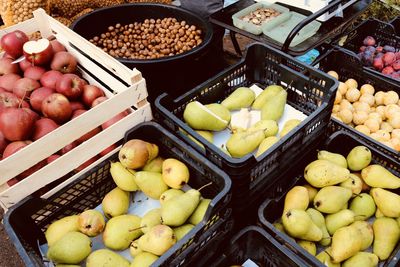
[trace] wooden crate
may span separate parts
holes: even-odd
[[[103,89],[109,99],[61,126],[49,134],[43,137],[5,159],[0,161],[0,185],[4,183],[51,155],[80,137],[126,109],[130,109],[131,113],[124,118],[72,150],[15,185],[4,190],[0,193],[0,205],[6,209],[37,190],[67,174],[109,146],[122,139],[126,131],[141,122],[152,120],[152,115],[150,105],[146,99],[147,95],[146,84],[144,79],[139,71],[135,69],[131,70],[56,20],[46,14],[43,9],[39,9],[34,12],[34,18],[4,29],[0,31],[0,38],[6,33],[17,29],[29,34],[39,31],[44,39],[53,36],[60,42],[77,58],[79,69],[83,77],[90,83],[98,86]]]

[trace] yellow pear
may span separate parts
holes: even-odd
[[[328,231],[326,226],[326,222],[324,216],[317,210],[312,208],[308,208],[306,211],[309,215],[312,221],[319,227],[322,232],[322,238],[319,242],[321,245],[326,246],[330,245],[331,241],[331,237]]]
[[[338,184],[348,179],[351,172],[347,169],[339,166],[329,161],[325,160],[315,160],[306,166],[304,173],[304,177],[307,181],[309,183],[314,187],[321,188],[326,186]]]
[[[256,130],[258,131],[253,131],[237,132],[232,134],[226,143],[226,147],[228,151],[232,157],[239,158],[243,157],[252,152],[258,147],[265,137],[263,130]]]
[[[63,236],[48,249],[47,256],[48,258],[57,263],[76,264],[80,263],[83,260],[90,254],[92,245],[91,239],[87,236],[79,232],[68,232]]]
[[[158,200],[165,191],[168,190],[168,186],[164,181],[162,177],[162,174],[156,172],[142,171],[137,171],[135,177],[135,181],[136,183],[144,194],[149,197],[153,199],[157,199]]]
[[[139,248],[144,251],[152,253],[158,256],[160,256],[163,254],[176,243],[176,238],[172,229],[165,225],[158,225],[153,227],[145,234],[138,239]]]
[[[338,165],[344,168],[347,168],[347,162],[346,158],[342,155],[337,153],[330,152],[325,150],[320,150],[318,153],[318,159],[323,160],[327,160]]]
[[[144,171],[156,172],[161,173],[162,171],[162,164],[164,160],[162,157],[158,156],[152,160],[146,163],[146,165],[141,169]]]
[[[362,243],[362,237],[361,232],[356,228],[351,226],[347,226],[341,228],[336,231],[332,237],[331,252],[330,254],[332,258],[332,262],[339,263],[351,257],[360,251]]]
[[[126,214],[128,210],[130,202],[130,196],[129,192],[124,191],[117,187],[116,188],[112,190],[106,194],[102,201],[102,209],[106,218],[109,218],[117,216],[124,214]]]
[[[383,215],[387,217],[391,217],[395,218],[400,217],[400,196],[397,194],[381,188],[374,188],[370,190],[370,194],[371,194],[374,200],[376,205]]]
[[[321,212],[330,214],[335,213],[341,210],[345,206],[352,195],[351,189],[346,188],[338,186],[328,186],[319,190],[313,201],[315,208]]]
[[[282,90],[273,97],[265,102],[263,106],[261,108],[261,119],[264,120],[272,120],[279,121],[282,116],[283,115],[287,99],[287,94],[286,90]]]
[[[141,229],[143,233],[147,233],[149,229],[156,225],[158,225],[162,223],[161,218],[161,210],[160,208],[156,208],[149,211],[142,217],[140,224]]]
[[[303,240],[298,240],[297,243],[299,245],[303,248],[309,253],[314,256],[316,255],[316,244],[314,242]]]
[[[207,108],[216,115],[220,117],[222,119],[228,122],[231,120],[231,112],[224,106],[220,104],[216,103],[211,103],[204,106]]]
[[[190,174],[189,171],[188,167],[182,162],[176,159],[170,158],[166,159],[165,159],[162,165],[162,177],[164,182],[170,187],[176,189],[181,189],[184,185],[188,183]]]
[[[106,249],[98,249],[100,250],[96,250],[89,255],[86,261],[86,267],[109,267],[113,266],[124,267],[129,267],[130,264],[128,260],[127,260],[122,256],[110,250]]]
[[[396,176],[389,171],[385,168],[379,165],[375,164],[374,165],[370,165],[362,170],[361,173],[363,179],[365,183],[369,185],[371,187],[376,187],[390,189],[395,189],[400,188],[400,178]]]
[[[190,224],[184,224],[184,225],[177,227],[173,228],[174,234],[177,240],[177,241],[181,240],[184,236],[194,228],[194,225]]]
[[[367,147],[363,146],[356,146],[351,150],[347,156],[347,160],[348,168],[353,171],[359,171],[366,167],[370,164],[372,158],[372,154],[370,150]]]
[[[277,222],[273,223],[273,226],[279,231],[283,233],[286,233],[283,225],[281,222]]]
[[[125,191],[137,191],[138,187],[134,181],[135,171],[128,168],[127,168],[121,164],[123,163],[116,161],[118,162],[111,162],[110,171],[110,173],[114,181],[119,188]]]
[[[79,231],[79,225],[78,223],[79,215],[72,215],[63,218],[59,220],[52,222],[45,232],[45,237],[49,246],[51,246],[67,233],[70,232],[74,232]]]
[[[302,186],[304,187],[308,190],[309,198],[309,202],[312,202],[314,198],[318,191],[317,189],[308,184],[306,184]]]
[[[206,107],[196,100],[187,104],[183,113],[183,117],[185,122],[192,128],[196,130],[200,130],[219,131],[224,130],[227,126],[229,122],[223,119]]]
[[[360,230],[362,237],[362,242],[361,249],[359,250],[364,250],[370,247],[372,244],[374,237],[373,229],[371,225],[368,222],[364,221],[355,221],[355,222],[351,224],[351,226],[356,228],[359,230]]]
[[[236,89],[228,96],[228,97],[221,102],[221,104],[230,110],[237,110],[242,108],[246,108],[251,106],[255,99],[255,95],[254,91],[247,87],[240,87]]]
[[[138,239],[137,239],[133,241],[132,241],[129,248],[130,254],[134,257],[138,254],[142,252],[143,252],[139,247],[138,243]]]
[[[252,108],[255,109],[261,109],[264,104],[270,99],[277,95],[280,92],[284,90],[282,86],[276,85],[271,85],[267,87],[256,97],[256,98],[252,105]]]
[[[270,148],[276,143],[279,141],[279,138],[275,136],[272,136],[265,138],[259,145],[255,156],[258,157],[260,156],[266,151]]]
[[[199,204],[195,210],[190,217],[189,216],[188,222],[193,225],[196,225],[202,221],[208,208],[210,203],[211,203],[211,199],[201,199]]]
[[[131,267],[148,267],[152,265],[159,257],[151,253],[147,252],[141,252],[135,256],[130,266]]]
[[[342,267],[377,267],[378,265],[379,260],[377,256],[375,254],[367,252],[359,252],[353,256],[345,261],[342,265]]]
[[[284,226],[285,230],[290,236],[301,239],[309,241],[320,241],[322,238],[322,231],[318,227],[311,219],[307,212],[303,210],[296,209],[292,209],[285,212],[282,217],[282,222]]]
[[[128,248],[133,240],[136,239],[143,234],[143,233],[140,227],[141,218],[135,215],[128,214],[130,215],[122,215],[115,217],[111,218],[107,223],[105,229],[103,233],[103,239],[104,245],[108,248],[115,250],[124,250]]]
[[[154,144],[146,142],[142,140],[138,139],[133,139],[128,141],[123,145],[118,154],[119,160],[123,166],[131,169],[135,169],[143,167],[149,161],[157,157],[159,150],[158,146]]]
[[[398,242],[400,237],[400,231],[399,226],[396,220],[392,218],[385,217],[381,217],[376,219],[373,224],[374,237],[373,248],[373,253],[377,255],[380,260],[384,260],[388,259]]]
[[[348,209],[343,209],[345,210],[341,210],[336,213],[332,214],[328,214],[325,219],[327,228],[329,233],[332,235],[340,228],[348,225],[354,222],[354,212]]]
[[[176,196],[178,196],[184,194],[184,191],[183,191],[179,189],[169,189],[162,193],[159,200],[161,205],[162,205],[167,201],[170,199],[171,199]]]
[[[366,193],[362,193],[357,196],[351,201],[349,209],[353,211],[355,214],[355,220],[365,220],[374,215],[374,214],[376,210],[376,206],[372,196]]]
[[[351,173],[350,172],[349,179],[345,180],[344,182],[340,183],[340,186],[345,187],[351,189],[353,193],[353,197],[356,196],[361,193],[363,185],[362,179],[356,175],[355,175]]]
[[[320,252],[316,257],[316,258],[326,266],[329,267],[340,267],[340,263],[333,263],[330,256],[331,251],[331,247],[330,247],[325,250]]]
[[[265,137],[275,136],[278,132],[279,128],[277,122],[273,120],[261,120],[257,122],[248,129],[249,131],[254,130],[264,130]]]
[[[309,204],[309,199],[308,190],[304,187],[300,186],[296,186],[287,192],[287,193],[285,197],[283,213],[290,209],[297,209],[306,210]]]

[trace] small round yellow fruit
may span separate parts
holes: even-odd
[[[382,130],[384,130],[390,133],[391,132],[393,131],[393,128],[390,123],[389,123],[385,121],[381,123],[380,128]]]
[[[379,130],[380,126],[380,123],[378,119],[370,118],[368,118],[364,123],[365,126],[368,127],[371,133],[374,133]]]
[[[385,112],[386,108],[386,106],[380,105],[382,106],[378,106],[375,108],[375,112],[379,113],[380,114],[382,119],[385,120],[386,118]]]
[[[363,125],[358,125],[354,128],[357,130],[362,133],[366,135],[370,135],[370,130],[367,126]]]
[[[358,84],[356,80],[351,78],[347,80],[346,79],[345,84],[346,84],[348,88],[358,88]]]
[[[374,95],[375,99],[375,104],[378,105],[383,105],[384,103],[384,97],[386,94],[386,93],[382,91],[379,91]]]
[[[394,138],[400,139],[400,129],[393,129],[393,131],[391,133],[391,137]]]
[[[360,102],[364,102],[368,104],[369,106],[373,107],[375,103],[375,99],[373,95],[371,94],[362,94],[360,98],[359,99]]]
[[[348,101],[349,100],[343,99],[340,104],[340,110],[344,109],[348,109],[352,111],[354,110],[354,109],[353,105]]]
[[[344,123],[348,124],[352,122],[353,116],[353,112],[348,109],[341,109],[338,114],[340,118]]]
[[[356,101],[358,102],[354,102],[353,105],[354,110],[358,110],[367,112],[368,113],[369,113],[371,109],[369,105],[370,104],[368,104],[364,102]]]
[[[340,104],[340,103],[342,100],[342,96],[340,92],[338,91],[336,91],[336,96],[335,97],[334,104]]]
[[[388,91],[385,95],[383,99],[384,103],[384,105],[397,104],[397,103],[399,100],[399,95],[394,91]]]
[[[393,117],[398,113],[400,112],[400,107],[396,104],[390,104],[385,107],[385,116],[388,120],[389,119]]]
[[[375,90],[373,86],[369,84],[365,84],[361,86],[360,91],[362,95],[369,94],[367,95],[371,95],[373,96]]]
[[[364,123],[368,118],[368,113],[366,111],[360,110],[356,110],[353,114],[353,120],[352,120],[355,125],[359,125],[364,124]]]
[[[382,123],[383,120],[382,119],[381,115],[379,113],[375,112],[372,112],[368,114],[368,118],[370,118],[375,119],[379,121],[379,124]]]
[[[343,95],[345,95],[348,89],[347,85],[345,83],[341,82],[339,82],[338,91]]]
[[[336,113],[340,111],[340,105],[336,104],[333,106],[332,113]]]
[[[380,140],[387,141],[388,141],[392,138],[391,137],[390,133],[384,130],[379,130],[374,133],[380,135]]]
[[[327,74],[337,79],[338,81],[339,77],[339,76],[337,72],[332,70],[330,72],[329,70]]]
[[[391,126],[395,129],[400,129],[400,112],[398,112],[394,114],[393,117],[389,118],[388,121]]]
[[[398,138],[392,138],[390,141],[390,142],[392,145],[394,149],[394,150],[399,151],[400,151],[400,139]]]
[[[361,95],[360,91],[356,88],[349,88],[347,91],[345,96],[348,101],[351,102],[355,102],[359,99]]]

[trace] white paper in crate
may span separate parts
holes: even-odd
[[[161,207],[159,200],[155,200],[148,197],[141,191],[131,193],[131,201],[129,209],[128,214],[136,215],[142,217],[149,211],[153,209]],[[105,248],[102,238],[102,233],[97,236],[92,238],[91,237],[92,243],[92,252],[101,249]],[[121,251],[113,251],[121,255],[131,262],[133,259],[130,254],[129,249]],[[48,258],[46,256],[48,248],[47,243],[40,246],[39,248],[41,252],[43,260]],[[52,262],[46,262],[44,266],[51,267],[56,267]],[[192,188],[186,185],[181,189],[186,192]],[[103,215],[101,204],[94,209],[100,211]],[[85,267],[85,264],[81,265]]]
[[[305,114],[289,105],[290,104],[286,104],[283,115],[278,122],[279,129],[283,129],[285,123],[289,120],[294,119],[298,119],[302,121],[307,117]],[[218,132],[214,132],[214,137],[213,144],[220,148],[224,146],[230,137],[232,132],[228,129],[226,129]],[[250,127],[261,119],[261,112],[258,110],[252,110],[252,119]],[[249,88],[254,91],[257,97],[263,90],[258,85],[254,84]],[[230,113],[233,115],[240,111],[234,111]],[[256,151],[252,152],[255,156]]]

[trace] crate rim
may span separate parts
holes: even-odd
[[[161,105],[161,99],[167,99],[174,103],[176,103],[200,90],[200,89],[208,87],[206,85],[224,75],[224,74],[233,70],[244,64],[250,48],[254,46],[262,46],[273,51],[273,52],[288,58],[304,68],[304,70],[311,71],[325,77],[333,82],[332,86],[328,90],[333,96],[338,87],[339,83],[337,80],[320,70],[304,63],[293,57],[282,52],[281,51],[270,46],[259,42],[255,42],[246,46],[246,50],[244,55],[240,61],[212,77],[188,91],[182,95],[172,99],[169,94],[165,92],[157,97],[155,101],[155,109],[164,114],[170,113],[178,127],[180,127],[191,135],[203,141],[202,143],[209,149],[231,165],[238,165],[243,166],[248,164],[247,161],[254,158],[255,162],[257,163],[263,160],[271,153],[272,149],[265,151],[258,158],[251,154],[247,154],[246,156],[239,158],[231,157],[227,155],[216,146],[209,142],[174,114]],[[328,104],[327,102],[323,102],[320,106],[297,126],[301,127],[316,117]],[[277,146],[290,139],[296,132],[291,131],[277,142],[273,147]],[[186,136],[180,133],[179,136],[184,139],[187,143],[192,144],[193,142]],[[297,74],[303,76],[302,72]]]

